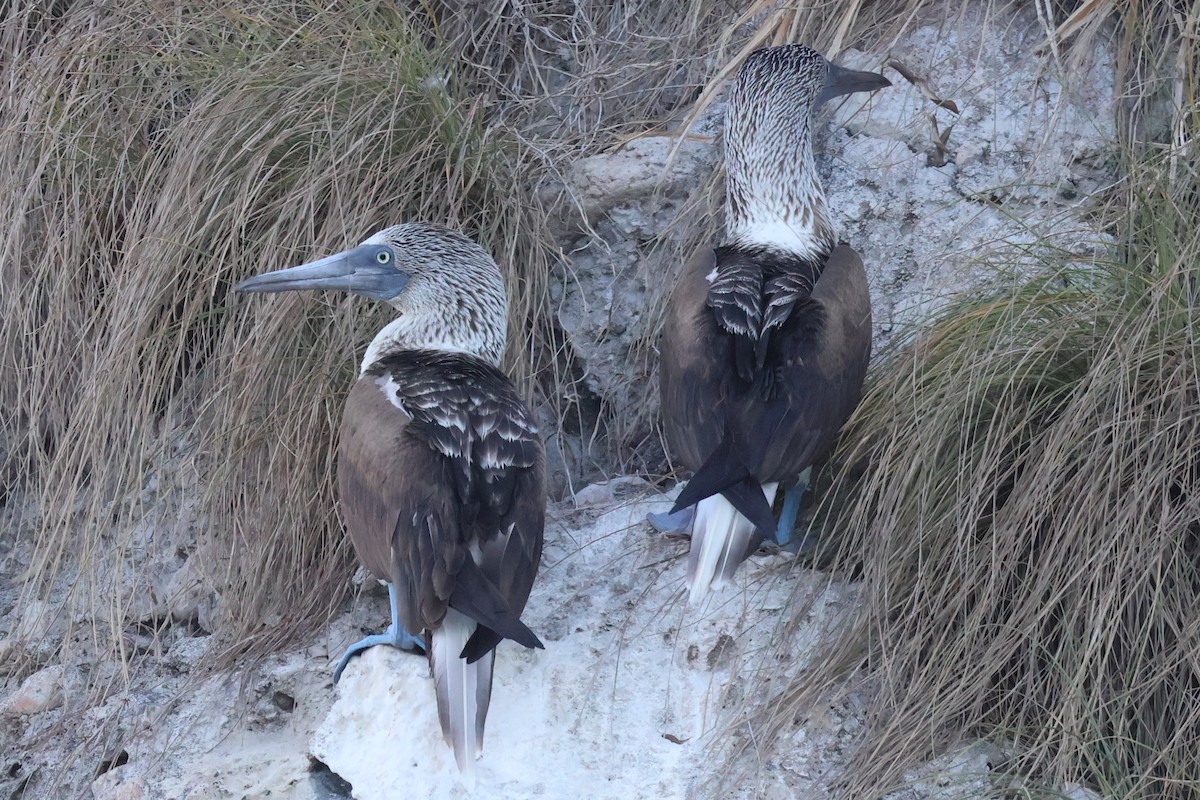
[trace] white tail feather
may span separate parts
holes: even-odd
[[[453,609],[448,609],[442,625],[431,633],[430,659],[434,678],[439,716],[445,741],[452,747],[464,783],[469,787],[474,786],[475,762],[482,752],[483,732],[491,689],[493,653],[488,654],[472,665],[459,656],[477,625],[475,621]]]
[[[692,527],[692,536],[687,576],[689,588],[689,603],[693,605],[700,603],[711,589],[718,588],[734,574],[755,531],[755,526],[721,495],[717,494],[700,501],[697,505]],[[773,503],[778,484],[770,483],[762,487],[768,503]]]

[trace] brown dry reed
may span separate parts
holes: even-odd
[[[331,437],[359,353],[389,312],[362,300],[316,295],[246,298],[230,294],[241,277],[323,256],[403,218],[448,222],[478,237],[504,267],[513,304],[508,367],[565,427],[613,427],[619,464],[624,422],[581,412],[582,378],[554,322],[545,287],[556,257],[545,210],[574,200],[553,188],[571,160],[685,119],[714,96],[741,56],[755,45],[800,40],[832,54],[867,41],[882,53],[891,37],[935,8],[949,20],[969,7],[914,0],[793,4],[584,0],[496,15],[494,3],[129,2],[107,4],[14,2],[0,20],[0,219],[0,457],[0,488],[9,508],[34,509],[20,526],[22,604],[48,599],[47,612],[126,666],[144,641],[130,633],[198,622],[171,618],[147,571],[152,551],[181,541],[214,602],[205,620],[223,658],[267,654],[315,629],[342,603],[353,566],[334,507]],[[756,729],[782,732],[802,700],[855,669],[878,682],[869,739],[850,794],[864,797],[959,731],[985,723],[1026,742],[1037,766],[1125,778],[1134,790],[1194,761],[1196,617],[1179,601],[1195,588],[1195,386],[1191,331],[1196,187],[1187,159],[1132,149],[1125,216],[1110,213],[1119,244],[1108,261],[998,297],[969,299],[908,340],[876,375],[845,452],[871,465],[838,522],[844,538],[832,566],[866,577],[870,605],[814,680],[788,688],[789,715],[755,720]],[[1095,36],[1116,6],[1129,141],[1144,141],[1147,100],[1169,94],[1179,109],[1193,103],[1195,19],[1182,5],[1140,2],[1037,5],[1065,60]],[[714,183],[687,209],[688,231],[660,244],[650,274],[713,235],[719,214]],[[652,292],[636,357],[652,363],[665,293]],[[1176,113],[1161,140],[1189,147],[1196,120]],[[68,644],[81,638],[49,624],[43,636]],[[991,2],[985,11],[1002,22],[1013,5]],[[178,518],[158,528],[164,506]],[[1181,76],[1164,91],[1161,75]]]
[[[823,569],[862,581],[864,605],[851,614],[839,639],[784,688],[768,676],[764,689],[776,702],[752,710],[743,721],[758,738],[786,737],[816,704],[852,688],[865,703],[865,738],[839,780],[846,797],[876,798],[905,784],[905,771],[971,736],[993,737],[1012,757],[998,773],[1026,776],[1019,791],[998,780],[995,795],[1055,797],[1064,780],[1096,786],[1106,798],[1194,798],[1200,795],[1200,427],[1200,173],[1196,151],[1196,31],[1200,10],[1169,10],[1145,3],[1122,5],[1116,28],[1127,93],[1122,112],[1122,181],[1091,211],[1108,238],[1091,254],[1066,252],[1045,241],[1020,253],[997,250],[987,257],[1002,264],[1041,264],[1035,276],[1005,281],[957,299],[925,324],[902,334],[876,364],[865,399],[848,426],[839,455],[841,488],[821,508],[815,524],[826,533],[816,561]]]
[[[334,507],[331,437],[361,349],[390,312],[360,299],[316,295],[246,298],[230,293],[240,278],[340,250],[385,225],[409,218],[447,222],[479,238],[505,269],[512,305],[507,369],[544,402],[551,417],[586,434],[607,422],[580,413],[582,377],[547,306],[546,281],[557,256],[543,206],[573,202],[554,187],[569,161],[642,131],[653,121],[682,117],[716,67],[710,42],[739,44],[746,34],[725,31],[734,15],[721,2],[584,2],[499,16],[489,3],[358,3],[349,7],[262,1],[235,5],[201,2],[17,3],[0,19],[0,65],[7,88],[0,100],[2,181],[0,389],[0,485],[10,509],[30,510],[22,524],[21,606],[47,599],[37,634],[72,642],[84,630],[97,651],[118,654],[123,665],[158,632],[178,624],[210,628],[225,662],[243,653],[267,654],[326,620],[344,599],[353,565]],[[148,574],[155,554],[173,548],[193,565],[201,585],[200,619],[175,619],[159,576]],[[902,18],[920,2],[873,4],[870,20]]]
[[[384,2],[334,13],[306,3],[201,3],[27,6],[0,22],[5,77],[0,152],[5,167],[0,252],[3,285],[2,397],[6,488],[38,500],[40,511],[24,585],[26,598],[46,596],[61,619],[83,620],[126,658],[127,625],[193,624],[196,620],[163,619],[167,598],[154,598],[146,551],[174,546],[167,530],[147,530],[138,523],[176,488],[195,494],[180,540],[218,602],[209,626],[228,653],[269,652],[326,617],[343,597],[352,565],[334,510],[330,439],[364,342],[389,318],[387,308],[341,297],[245,298],[230,292],[238,279],[345,248],[388,224],[412,218],[446,222],[476,235],[502,264],[513,296],[508,367],[527,382],[550,256],[538,206],[521,202],[524,184],[511,135],[485,122],[481,103],[457,99],[453,81],[415,19]]]

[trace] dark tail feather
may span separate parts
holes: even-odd
[[[739,335],[734,337],[734,361],[739,377],[743,382],[750,383],[754,380],[759,362],[757,358],[756,350],[757,340],[752,339],[748,336]]]
[[[480,626],[460,653],[471,663],[479,659],[502,639],[508,638],[528,648],[543,648],[541,641],[512,611],[494,586],[486,578],[475,563],[469,558],[464,560],[455,589],[449,601],[450,606],[478,622]],[[496,640],[487,647],[482,646],[493,636]],[[483,627],[490,629],[486,635],[480,633]]]
[[[730,440],[726,438],[708,458],[680,493],[671,511],[675,513],[718,493],[723,495],[737,510],[765,534],[772,534],[775,529],[773,509],[766,498],[758,481],[754,479],[734,449]]]
[[[474,663],[491,651],[502,641],[503,637],[485,625],[480,624],[467,642],[460,655],[470,663]]]
[[[721,493],[738,511],[757,527],[759,531],[765,535],[773,534],[776,525],[772,507],[768,502],[760,484],[752,478],[747,478],[742,481],[725,489]],[[755,549],[758,543],[754,545]]]
[[[695,504],[706,498],[722,492],[750,477],[749,471],[735,451],[730,440],[726,437],[705,461],[680,493],[670,513],[674,513]]]

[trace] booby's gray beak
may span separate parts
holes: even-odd
[[[857,92],[872,91],[891,86],[891,82],[882,75],[872,72],[851,70],[829,63],[825,83],[815,101],[818,106],[835,97]]]
[[[346,291],[384,301],[392,300],[404,290],[411,276],[397,268],[395,254],[390,246],[381,244],[364,244],[346,251],[303,265],[262,274],[243,281],[235,287],[236,291],[271,293],[302,290],[323,290]]]

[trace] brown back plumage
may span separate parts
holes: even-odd
[[[341,505],[352,544],[368,570],[389,583],[397,617],[387,636],[372,636],[351,646],[334,671],[335,683],[350,656],[381,641],[407,649],[412,635],[425,636],[443,732],[468,783],[481,747],[492,682],[493,649],[505,637],[531,648],[543,645],[521,620],[541,556],[545,506],[544,451],[530,412],[498,365],[505,346],[507,297],[498,265],[477,242],[440,224],[406,223],[380,230],[356,247],[295,267],[248,278],[237,290],[268,293],[305,290],[349,291],[389,303],[400,313],[374,337],[364,356],[359,379],[346,401],[340,435],[338,468]]]
[[[814,50],[800,45],[784,45],[751,52],[740,68],[730,94],[725,127],[727,206],[725,243],[696,257],[685,269],[669,305],[659,376],[663,422],[671,450],[696,472],[677,497],[674,510],[696,505],[688,572],[691,602],[698,602],[711,585],[726,579],[775,525],[771,502],[779,483],[797,476],[825,454],[860,397],[870,346],[870,301],[861,261],[849,247],[836,247],[814,158],[812,135],[814,109],[829,98],[891,85],[882,75],[838,68]],[[786,525],[790,526],[799,495],[789,488]]]
[[[688,468],[699,472],[723,444],[732,449],[748,475],[761,484],[792,478],[826,454],[840,428],[859,401],[870,352],[871,316],[869,292],[861,260],[849,246],[834,247],[824,264],[811,295],[794,300],[790,313],[773,333],[762,364],[749,379],[738,369],[739,337],[722,326],[710,300],[711,276],[721,273],[718,251],[704,250],[685,268],[670,303],[662,345],[660,392],[664,427],[671,450]],[[762,284],[752,291],[763,292]]]
[[[526,605],[540,559],[544,521],[544,451],[530,412],[502,372],[470,355],[417,350],[392,353],[367,369],[347,398],[340,435],[338,472],[340,497],[349,535],[360,559],[373,574],[392,583],[396,590],[401,624],[413,634],[438,628],[450,606],[481,624],[464,653],[472,662],[507,637],[531,647],[542,645],[518,618]]]

